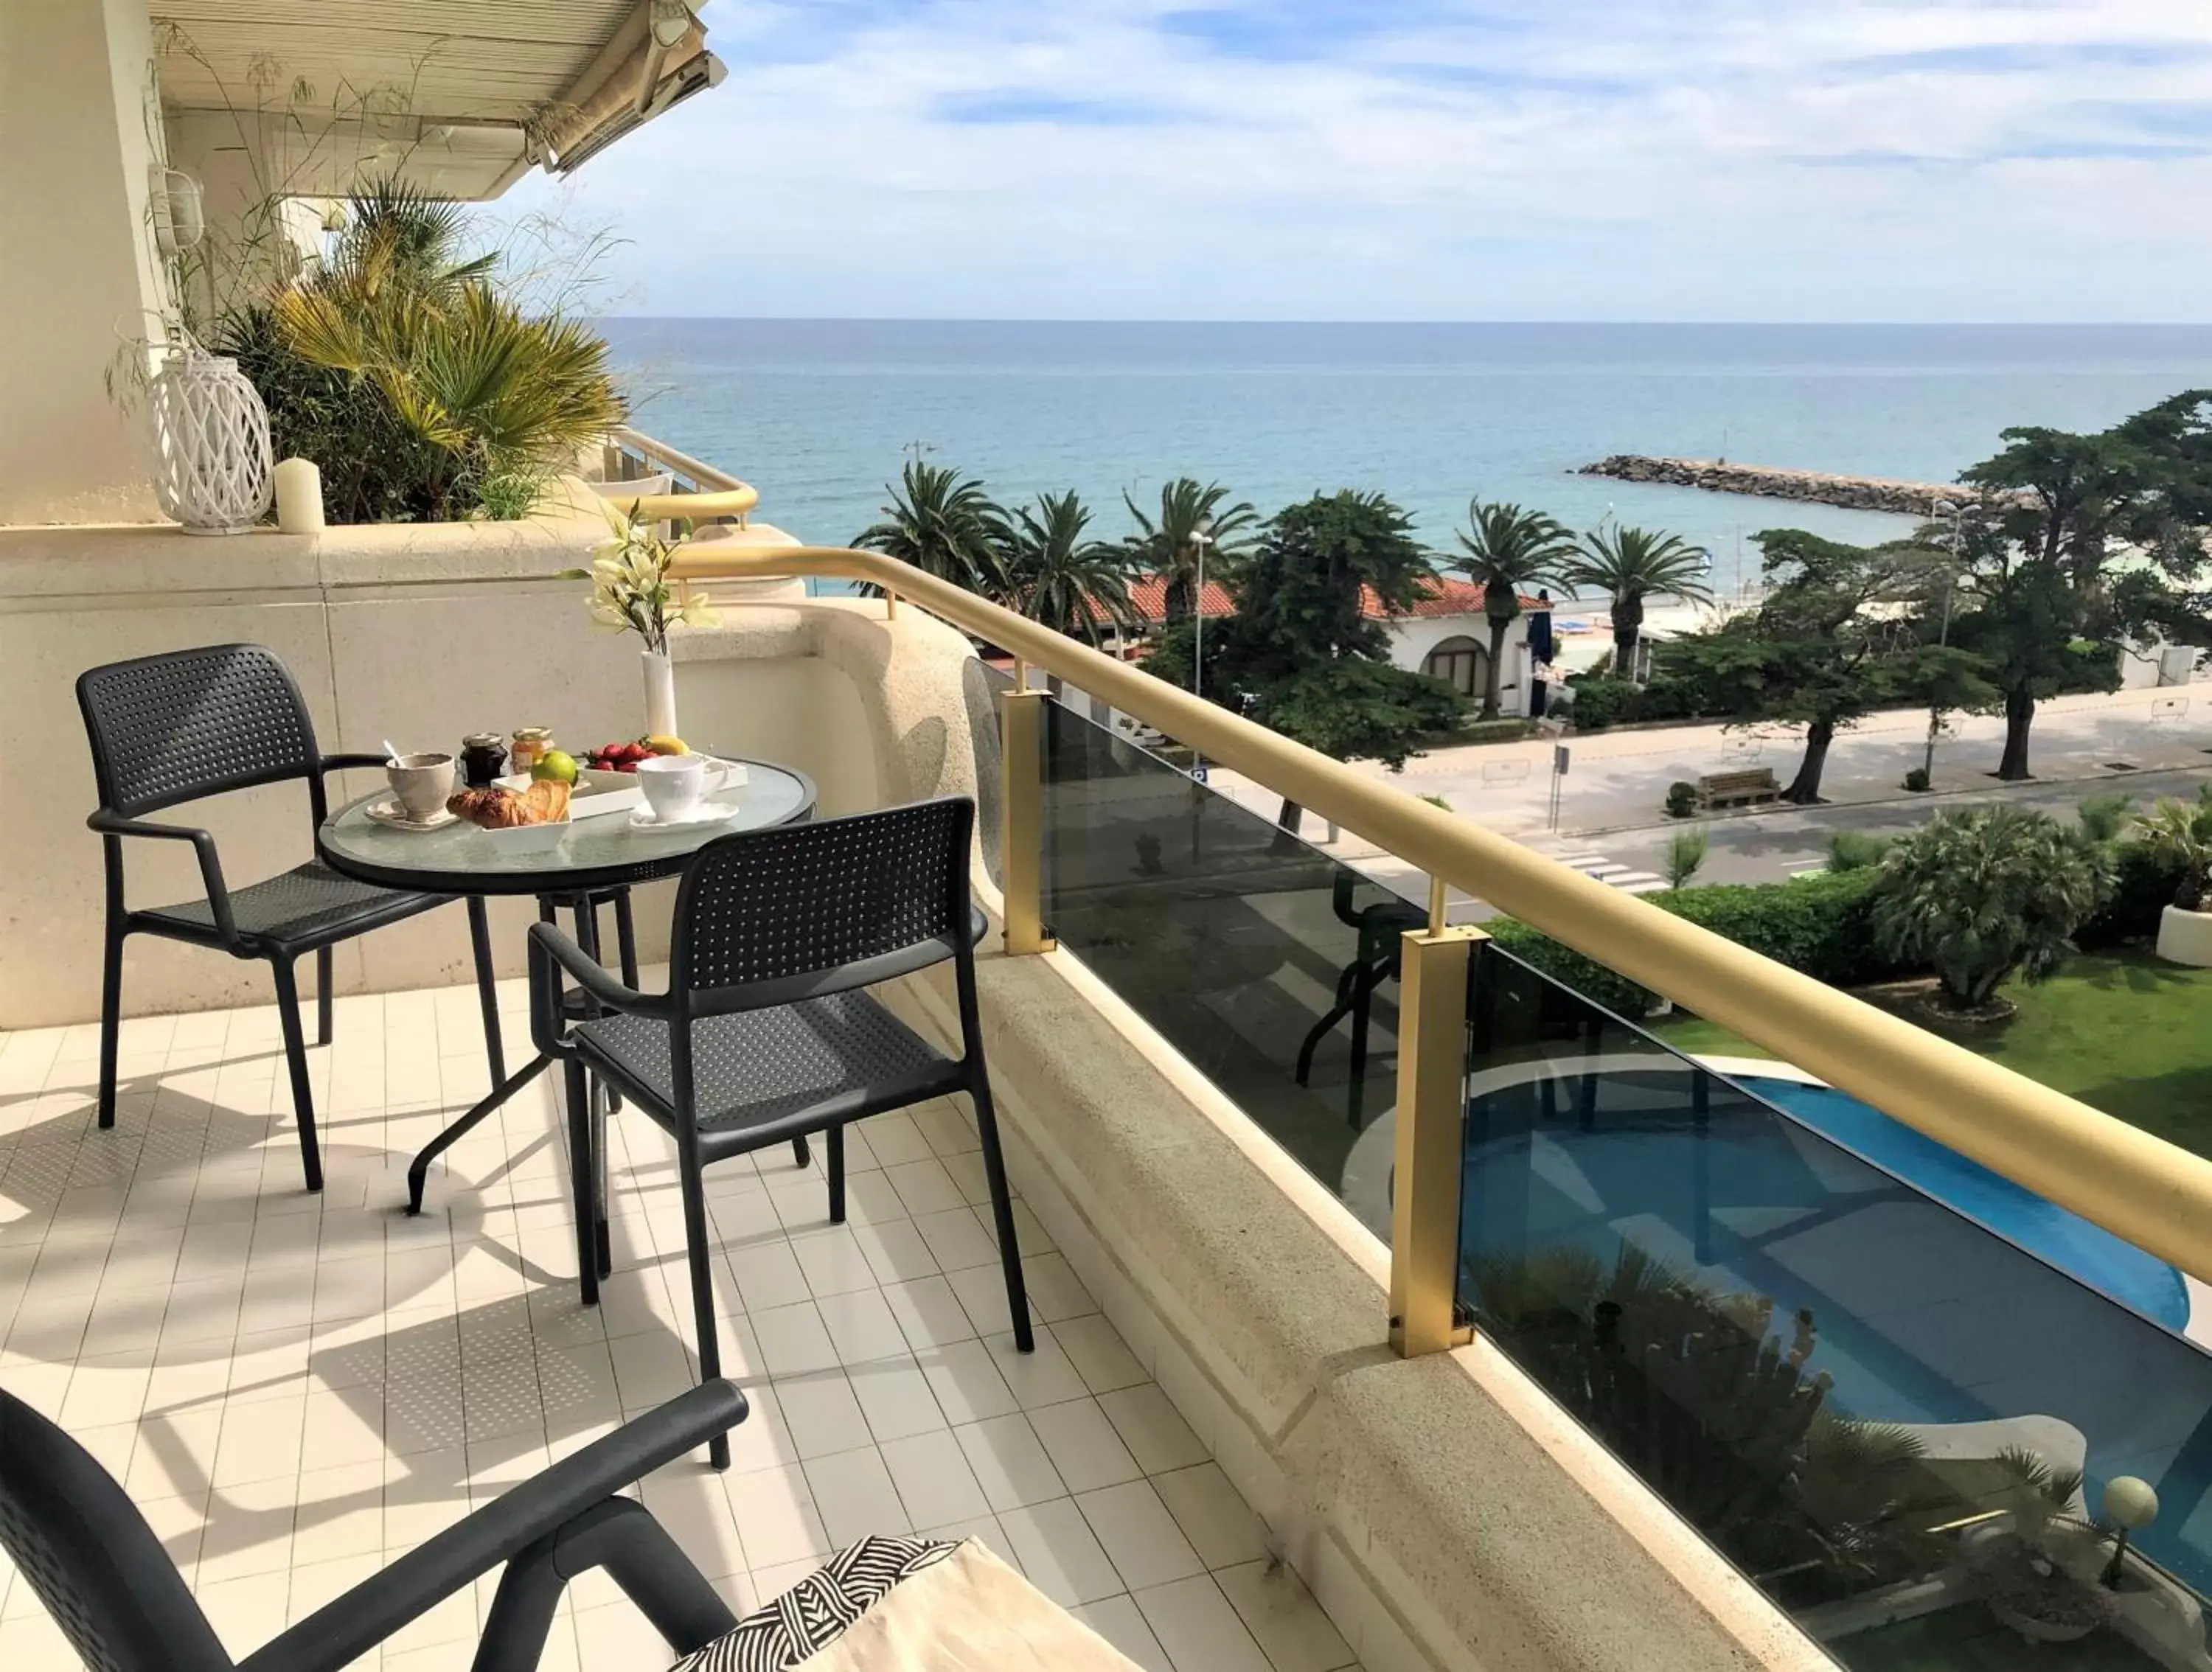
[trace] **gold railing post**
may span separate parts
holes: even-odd
[[[1484,932],[1473,927],[1433,927],[1425,932],[1407,932],[1402,939],[1397,1094],[1392,1195],[1390,1343],[1402,1357],[1431,1353],[1466,1342],[1472,1333],[1455,1325],[1470,967]]]
[[[1018,688],[1001,693],[1001,859],[1004,903],[1004,945],[1009,955],[1052,951],[1055,943],[1045,932],[1042,915],[1042,874],[1044,818],[1042,769],[1044,703],[1050,699],[1048,692]]]

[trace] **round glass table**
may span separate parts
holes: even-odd
[[[747,769],[744,784],[712,790],[709,800],[736,804],[734,818],[668,828],[634,824],[629,811],[612,811],[572,819],[557,847],[535,852],[510,852],[489,834],[463,820],[428,832],[398,828],[368,817],[368,807],[392,800],[388,788],[354,800],[326,819],[317,834],[319,857],[335,872],[383,886],[425,893],[570,897],[599,892],[678,873],[697,849],[730,833],[794,823],[811,815],[816,787],[805,774],[771,763],[721,757]]]
[[[536,896],[543,921],[552,921],[558,905],[574,911],[579,944],[593,958],[599,956],[596,907],[604,899],[614,900],[621,933],[624,980],[634,986],[637,976],[627,894],[631,885],[678,874],[697,850],[729,834],[798,823],[812,816],[817,788],[805,774],[772,763],[721,755],[746,769],[745,781],[710,791],[709,800],[737,804],[732,818],[671,827],[635,824],[627,808],[573,818],[557,845],[534,851],[515,852],[465,820],[428,832],[397,828],[369,817],[368,808],[392,799],[388,788],[357,799],[327,818],[316,834],[317,855],[332,872],[384,887],[446,896]],[[430,1163],[551,1065],[555,1058],[541,1050],[520,1071],[500,1079],[489,1094],[438,1135],[410,1163],[409,1213],[420,1213]],[[563,1001],[556,974],[554,1003],[573,1013],[585,1013],[581,994]],[[478,954],[489,961],[488,936]]]

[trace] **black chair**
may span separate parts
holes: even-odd
[[[1348,1091],[1348,1120],[1356,1131],[1364,1124],[1364,1096],[1373,994],[1384,981],[1400,977],[1403,933],[1426,927],[1426,913],[1395,896],[1362,908],[1355,905],[1356,890],[1363,880],[1356,872],[1340,866],[1331,891],[1334,915],[1358,933],[1354,959],[1340,972],[1333,1007],[1305,1034],[1297,1054],[1294,1078],[1301,1087],[1309,1084],[1314,1056],[1321,1042],[1348,1015],[1352,1021]]]
[[[561,1596],[569,1580],[602,1567],[681,1653],[698,1650],[733,1631],[738,1623],[719,1594],[638,1500],[622,1490],[744,1420],[747,1401],[730,1383],[713,1380],[605,1437],[465,1517],[236,1663],[226,1651],[164,1548],[123,1489],[70,1436],[18,1400],[0,1391],[0,1544],[93,1672],[337,1672],[494,1568],[505,1565],[474,1663],[475,1672],[528,1672],[538,1667]]]
[[[960,797],[842,818],[733,835],[703,847],[685,868],[674,910],[667,993],[649,996],[622,985],[552,924],[532,927],[532,1024],[540,1049],[564,1058],[582,1270],[606,1275],[603,1153],[596,1100],[587,1118],[586,1071],[602,1077],[672,1134],[678,1151],[702,1377],[720,1374],[702,1170],[711,1163],[788,1141],[826,1133],[829,1219],[844,1221],[843,1128],[866,1117],[964,1090],[975,1106],[1017,1347],[1034,1347],[1010,1198],[978,1024],[973,947],[985,927],[968,894],[974,803]],[[963,1054],[945,1058],[860,990],[950,960],[955,964]],[[572,978],[603,1013],[563,1031],[559,975]],[[728,1466],[726,1439],[710,1447],[714,1467]]]
[[[318,960],[318,1043],[329,1044],[332,1031],[332,947],[337,943],[450,903],[448,897],[393,891],[345,879],[315,861],[238,890],[227,886],[213,837],[204,829],[149,822],[141,816],[191,800],[260,785],[305,779],[314,829],[328,813],[324,774],[346,767],[383,767],[381,754],[320,754],[307,708],[289,671],[271,651],[239,643],[169,653],[90,669],[76,686],[91,747],[100,805],[87,821],[104,841],[106,900],[98,1124],[113,1126],[125,940],[137,933],[220,949],[240,959],[266,959],[272,966],[308,1190],[320,1190],[322,1180],[294,963],[311,951]],[[126,906],[124,836],[189,841],[197,854],[205,898],[149,909]],[[492,1083],[505,1079],[488,924],[482,898],[467,899]]]

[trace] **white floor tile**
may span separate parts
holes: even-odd
[[[1077,1495],[1077,1503],[1129,1590],[1133,1591],[1203,1573],[1205,1567],[1149,1482],[1142,1480]]]
[[[483,1076],[473,990],[342,999],[337,1046],[312,1054],[327,1135],[325,1192],[301,1192],[273,1006],[129,1021],[120,1125],[100,1134],[88,1118],[97,1038],[81,1028],[0,1038],[0,1361],[10,1391],[61,1420],[131,1493],[228,1642],[243,1652],[507,1488],[695,1384],[696,1336],[672,1147],[656,1128],[618,1119],[611,1128],[615,1270],[592,1309],[577,1299],[562,1121],[556,1097],[535,1086],[447,1155],[421,1217],[398,1213],[406,1158]],[[1038,1350],[1015,1353],[972,1116],[953,1099],[872,1121],[848,1136],[847,1225],[830,1225],[820,1151],[805,1170],[782,1148],[717,1168],[707,1181],[721,1365],[751,1401],[725,1475],[690,1454],[645,1481],[640,1493],[738,1608],[780,1594],[841,1544],[873,1531],[980,1538],[1152,1672],[1241,1672],[1256,1636],[1290,1672],[1334,1672],[1344,1646],[1293,1577],[1267,1566],[1264,1533],[1022,1201],[1014,1206]],[[602,1577],[574,1588],[546,1654],[547,1672],[666,1657],[655,1632]],[[467,1666],[489,1586],[446,1602],[360,1665],[420,1672]],[[67,1672],[76,1662],[30,1590],[0,1566],[0,1663],[10,1672]],[[502,988],[516,1041],[527,1031],[522,984]]]
[[[1237,1614],[1211,1577],[1201,1575],[1158,1588],[1134,1593],[1134,1600],[1176,1672],[1272,1672],[1267,1661]]]

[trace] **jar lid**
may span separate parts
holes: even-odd
[[[545,727],[526,727],[517,728],[513,734],[515,742],[542,742],[550,741],[553,735],[552,728]]]
[[[463,740],[464,749],[477,749],[501,746],[503,739],[497,733],[478,733],[467,735]]]

